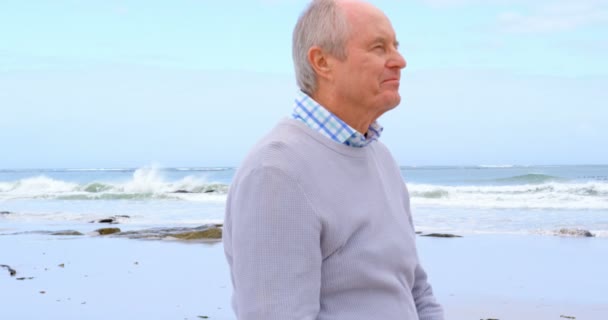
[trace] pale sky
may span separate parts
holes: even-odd
[[[34,1],[3,0],[0,15],[0,169],[23,168],[70,168],[137,167],[153,163],[162,166],[237,166],[249,148],[281,118],[290,114],[296,89],[291,58],[291,31],[307,1],[268,0],[234,1],[177,0],[173,1],[61,0]],[[402,75],[402,104],[379,119],[385,130],[382,138],[401,165],[550,164],[608,164],[608,0],[409,0],[370,1],[385,11],[392,21],[408,65]]]

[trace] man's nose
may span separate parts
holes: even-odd
[[[388,67],[395,68],[404,69],[407,65],[407,63],[404,57],[396,50],[395,49],[392,56],[389,60]]]

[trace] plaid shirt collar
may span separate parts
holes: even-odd
[[[295,102],[292,118],[302,121],[308,126],[314,130],[339,143],[354,147],[364,147],[379,138],[383,128],[375,121],[368,127],[367,138],[362,134],[355,130],[335,115],[319,104],[304,92],[299,91],[297,96]]]

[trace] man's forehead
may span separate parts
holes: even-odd
[[[364,15],[371,15],[384,16],[384,13],[378,8],[367,2],[355,0],[337,0],[336,3],[338,6],[347,16],[356,17]]]
[[[396,36],[391,23],[384,13],[379,9],[368,3],[359,1],[344,0],[340,2],[345,6],[342,9],[349,24],[352,32],[351,36],[362,36],[367,35],[367,41],[375,41],[381,38],[384,41],[395,41]]]
[[[372,22],[375,24],[379,23],[386,24],[392,29],[392,25],[387,17],[381,10],[374,6],[366,2],[350,0],[342,0],[341,2],[340,8],[344,14],[349,24],[354,27],[359,26],[365,26]]]

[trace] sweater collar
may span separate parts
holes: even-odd
[[[299,91],[295,99],[294,108],[292,115],[292,119],[300,120],[312,129],[333,140],[341,144],[359,148],[367,146],[372,142],[378,140],[384,128],[375,121],[369,126],[366,136],[355,130],[342,120],[317,102],[304,92]]]

